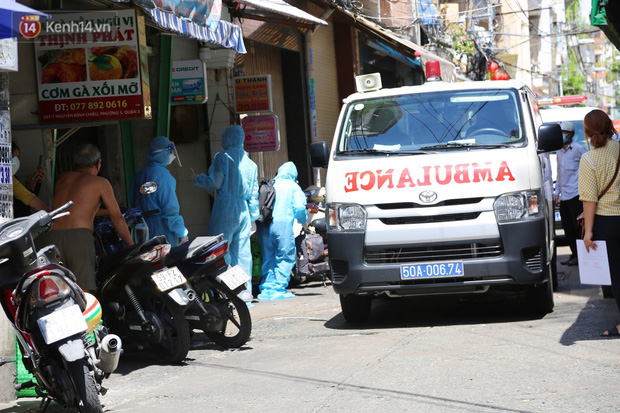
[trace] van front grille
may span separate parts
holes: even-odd
[[[388,225],[422,224],[423,223],[438,223],[471,220],[477,219],[481,212],[473,212],[471,213],[448,214],[429,216],[408,217],[386,218],[381,218],[380,220],[383,224]]]
[[[503,247],[501,243],[470,243],[466,244],[442,245],[433,246],[400,248],[388,248],[374,247],[366,248],[364,256],[365,262],[369,264],[404,263],[434,261],[449,261],[469,259],[500,257],[503,255]]]

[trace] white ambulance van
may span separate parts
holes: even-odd
[[[550,313],[554,307],[553,288],[555,253],[553,199],[550,165],[547,152],[559,149],[563,142],[558,124],[543,125],[532,91],[517,80],[449,83],[427,81],[424,85],[382,90],[375,86],[381,81],[367,76],[357,83],[359,91],[344,100],[330,151],[326,142],[315,142],[310,149],[313,167],[327,167],[326,188],[329,258],[334,291],[339,294],[343,315],[348,322],[364,321],[369,317],[373,298],[382,295],[393,297],[483,293],[493,286],[525,290],[530,310]]]

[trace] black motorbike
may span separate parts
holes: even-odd
[[[164,236],[158,236],[126,248],[108,218],[98,220],[95,224],[95,236],[98,261],[96,278],[99,298],[104,309],[104,320],[107,326],[122,337],[128,345],[138,350],[152,349],[165,363],[179,363],[187,356],[190,344],[190,330],[184,314],[184,306],[194,301],[196,294],[178,268],[165,266],[164,259],[171,247]]]
[[[226,264],[224,259],[229,243],[223,239],[223,235],[199,237],[173,248],[167,256],[165,261],[167,265],[177,267],[186,277],[197,293],[197,299],[195,305],[188,307],[185,315],[186,319],[192,328],[201,330],[215,343],[226,348],[239,348],[247,342],[251,333],[252,325],[250,313],[246,302],[251,302],[252,295],[245,286],[250,277],[239,267],[231,267]]]
[[[53,219],[64,216],[74,203],[70,202],[49,213],[41,211],[27,217],[19,218],[0,224],[0,290],[2,294],[2,306],[16,333],[24,366],[37,379],[16,385],[17,390],[34,386],[37,395],[43,398],[40,410],[45,411],[52,400],[81,412],[103,412],[99,397],[107,392],[101,382],[116,369],[120,355],[121,341],[117,335],[109,334],[93,315],[100,314],[95,296],[87,296],[78,285],[72,272],[59,264],[59,251],[52,245],[37,250],[34,240],[51,228]]]
[[[250,313],[246,303],[252,301],[252,295],[246,288],[245,282],[250,278],[240,268],[227,266],[224,257],[228,248],[228,242],[220,235],[198,237],[170,249],[163,262],[166,267],[179,269],[195,293],[188,295],[179,294],[185,318],[191,329],[201,330],[215,343],[226,348],[239,348],[247,342],[251,333],[252,326]],[[139,208],[129,208],[122,213],[135,241],[140,243],[149,236],[148,227],[144,221],[144,217],[159,212],[155,210],[142,213]],[[112,251],[118,251],[124,244],[118,235],[102,238],[103,243],[102,247]]]
[[[311,186],[304,190],[307,202],[308,221],[302,225],[297,224],[297,230],[295,239],[296,249],[296,261],[295,266],[292,270],[289,285],[294,286],[298,286],[311,280],[320,277],[325,285],[330,273],[328,258],[327,237],[327,230],[325,218],[324,197],[324,188],[319,188],[315,186]]]

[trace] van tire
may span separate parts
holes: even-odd
[[[543,314],[551,313],[554,307],[553,284],[552,280],[548,279],[546,282],[539,284],[526,287],[526,297],[531,309],[536,313]]]
[[[371,310],[371,297],[367,296],[361,296],[353,294],[343,295],[341,293],[340,298],[341,307],[343,315],[346,321],[351,323],[364,322],[369,318]]]
[[[552,281],[553,291],[557,291],[558,287],[558,283],[557,262],[557,245],[554,245],[553,256],[552,254],[551,265],[551,275]]]

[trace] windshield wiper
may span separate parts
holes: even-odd
[[[448,142],[448,143],[433,145],[420,148],[420,150],[446,149],[461,148],[465,147],[470,148],[468,147],[479,148],[505,148],[512,147],[512,145],[500,143],[496,144],[488,144],[468,143],[452,142]]]
[[[351,154],[375,154],[398,155],[408,155],[427,154],[426,152],[418,150],[389,150],[381,149],[366,148],[362,149],[355,149],[338,151],[336,154],[338,155]]]

